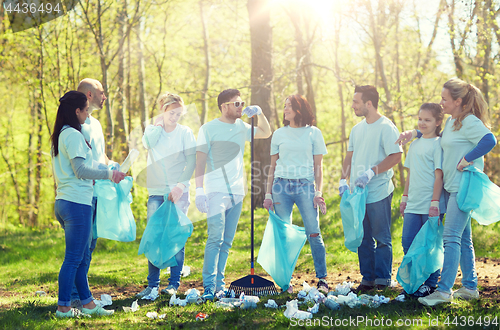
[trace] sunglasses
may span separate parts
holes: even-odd
[[[233,105],[237,108],[242,107],[244,107],[245,103],[244,101],[237,101],[233,102],[226,102],[222,104],[235,104]]]

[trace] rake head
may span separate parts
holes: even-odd
[[[231,283],[229,291],[233,290],[238,295],[245,292],[245,295],[258,296],[273,295],[277,295],[278,293],[274,284],[274,283],[266,279],[256,275],[248,275]]]

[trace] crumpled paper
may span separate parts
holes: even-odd
[[[123,310],[126,312],[135,312],[139,309],[138,300],[136,300],[132,303],[131,307],[129,307],[123,306]]]
[[[183,307],[187,305],[187,299],[181,299],[177,297],[176,296],[175,292],[171,297],[169,303],[170,306],[181,306]]]
[[[347,296],[343,295],[336,296],[338,297],[337,298],[336,302],[340,305],[347,305],[352,308],[353,308],[359,305],[359,300],[357,296],[357,295],[352,292],[350,292]]]
[[[149,300],[153,301],[157,299],[159,295],[158,291],[158,287],[154,287],[156,288],[153,288],[150,294],[143,297],[141,299],[145,300]]]
[[[285,303],[287,304],[286,305],[286,309],[284,313],[284,316],[290,319],[290,318],[305,319],[311,319],[312,317],[312,313],[304,311],[298,310],[298,302],[296,299]]]
[[[260,302],[260,298],[257,296],[246,296],[243,291],[238,299],[242,302],[254,302],[256,304]]]
[[[354,285],[354,283],[349,281],[349,282],[344,281],[342,284],[337,284],[334,291],[332,291],[328,294],[339,295],[348,295],[348,294],[351,290],[351,289]]]
[[[146,316],[151,319],[162,319],[166,317],[166,314],[164,314],[158,315],[157,312],[147,312]]]
[[[373,296],[363,294],[358,297],[360,304],[365,305],[371,308],[377,308],[383,303],[388,303],[390,300],[390,298],[387,298],[382,295],[382,296],[377,295]]]
[[[186,299],[188,303],[197,303],[200,298],[200,291],[194,288],[190,288],[192,289],[188,289],[185,294],[186,295]]]
[[[312,307],[308,308],[308,311],[312,314],[314,314],[318,312],[319,310],[319,303],[314,303],[316,304]]]
[[[94,302],[96,305],[101,307],[108,306],[112,305],[112,298],[110,295],[106,294],[102,294],[101,296],[101,300],[98,300],[94,299]]]
[[[274,300],[270,299],[269,299],[267,303],[266,303],[263,305],[267,308],[277,308],[279,307],[277,303]]]
[[[403,302],[405,301],[405,295],[403,294],[398,295],[395,299],[396,301]]]

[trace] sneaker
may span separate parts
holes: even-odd
[[[464,300],[479,299],[479,292],[477,289],[473,290],[467,289],[468,288],[462,286],[461,288],[453,293],[453,298],[463,299]]]
[[[75,308],[71,308],[68,312],[62,312],[58,310],[56,312],[55,316],[58,318],[72,318],[81,316],[82,314],[79,310]]]
[[[322,292],[326,294],[329,292],[329,287],[327,281],[324,279],[319,279],[317,286],[317,289]]]
[[[433,293],[425,297],[418,298],[418,301],[423,304],[427,306],[434,306],[441,303],[451,302],[452,300],[452,296],[448,294],[440,292],[441,291],[434,291]]]
[[[359,293],[363,293],[374,289],[375,287],[374,285],[370,285],[360,284],[356,289],[352,290],[353,292],[357,294]]]
[[[425,297],[433,293],[435,289],[434,289],[430,287],[425,284],[424,284],[420,286],[418,290],[414,292],[411,296],[415,298],[418,298]]]
[[[177,288],[176,288],[172,285],[168,285],[167,288],[161,290],[161,293],[172,295],[173,295],[177,293]]]
[[[82,308],[82,312],[83,314],[101,316],[108,316],[113,314],[114,312],[114,310],[106,310],[100,306],[96,306],[96,307],[92,309]]]
[[[141,298],[148,295],[152,293],[153,288],[148,286],[148,287],[144,289],[144,290],[139,293],[136,294],[137,299],[138,298]]]
[[[83,306],[81,302],[81,300],[77,299],[76,300],[72,300],[70,305],[72,309],[73,308],[78,309],[80,311],[82,310]]]
[[[214,294],[211,288],[205,288],[203,293],[201,297],[204,302],[208,301],[206,300],[213,301],[214,299]]]

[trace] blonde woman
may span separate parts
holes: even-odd
[[[470,213],[462,212],[458,207],[456,198],[459,187],[463,169],[470,165],[482,170],[484,166],[484,157],[496,144],[496,140],[488,127],[488,108],[483,96],[478,88],[459,79],[455,78],[445,82],[442,90],[440,103],[444,113],[450,115],[445,124],[441,140],[441,144],[443,151],[443,162],[442,166],[444,187],[446,194],[448,195],[446,217],[443,234],[444,252],[444,261],[440,279],[436,291],[427,297],[419,298],[419,302],[428,306],[433,306],[441,303],[450,302],[454,297],[467,300],[480,298],[477,288],[477,275],[475,267],[475,257],[472,239]],[[451,291],[457,275],[459,263],[462,271],[462,287],[455,292]],[[403,132],[397,142],[405,140],[412,136],[418,135],[418,131]]]
[[[167,92],[160,96],[158,102],[162,115],[158,117],[155,124],[146,127],[143,139],[143,143],[148,152],[147,186],[149,195],[147,206],[147,216],[148,220],[167,198],[174,203],[186,214],[190,204],[189,195],[189,181],[194,171],[196,159],[196,142],[192,130],[188,127],[177,123],[185,111],[184,102],[179,95]],[[184,247],[176,255],[177,266],[170,268],[169,286],[161,291],[171,295],[177,292],[180,282],[181,273],[184,262]],[[148,287],[136,295],[142,297],[149,295],[154,289],[158,290],[160,282],[160,269],[148,261]]]

